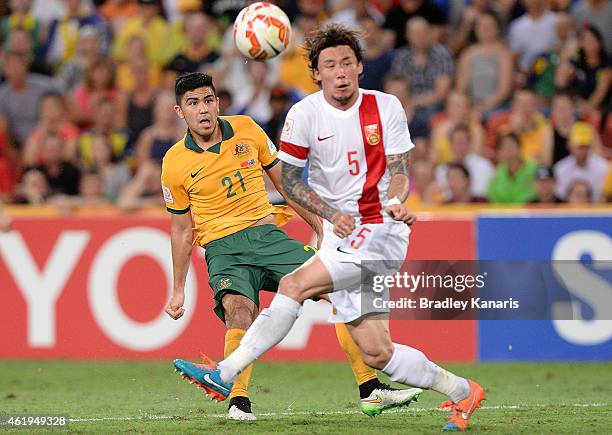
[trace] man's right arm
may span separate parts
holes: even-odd
[[[355,221],[353,217],[340,211],[326,203],[315,191],[304,183],[302,179],[303,167],[293,165],[286,162],[282,162],[282,185],[286,195],[296,203],[305,209],[331,222],[334,226],[334,233],[338,236],[342,238],[349,236],[355,228]]]
[[[173,287],[172,296],[166,308],[166,313],[176,320],[183,315],[184,311],[182,307],[184,302],[184,288],[193,248],[193,226],[191,212],[180,214],[172,214],[171,227],[171,243],[173,270]]]

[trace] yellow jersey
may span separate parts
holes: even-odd
[[[191,211],[194,219],[195,235],[194,243],[203,246],[213,241],[247,228],[260,219],[271,214],[275,215],[275,223],[280,226],[287,222],[291,216],[284,206],[275,206],[270,203],[265,189],[263,171],[272,167],[279,162],[276,148],[263,130],[248,116],[217,117],[222,136],[222,141],[205,150],[198,146],[188,130],[184,138],[171,147],[164,156],[162,164],[162,190],[167,209],[170,213],[183,214]]]

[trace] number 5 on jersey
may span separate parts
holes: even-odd
[[[362,227],[355,237],[356,238],[351,241],[351,247],[356,250],[360,248],[364,243],[366,240],[367,235],[372,231],[370,228],[366,227]]]
[[[359,174],[360,172],[360,167],[359,162],[357,158],[358,154],[358,150],[354,150],[352,151],[348,151],[347,155],[349,167],[349,174],[355,176]]]

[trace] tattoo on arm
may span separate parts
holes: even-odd
[[[409,152],[398,154],[386,156],[387,160],[387,167],[391,175],[391,179],[388,191],[388,197],[392,198],[397,196],[402,202],[407,198],[409,191]]]
[[[282,185],[285,192],[289,198],[307,210],[330,221],[332,217],[338,210],[332,207],[322,200],[319,195],[302,181],[303,168],[282,162]]]

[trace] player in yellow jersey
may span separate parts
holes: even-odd
[[[215,312],[226,325],[225,357],[234,352],[258,312],[260,289],[276,291],[280,278],[296,269],[314,254],[314,249],[288,237],[279,227],[290,218],[286,207],[270,205],[264,185],[264,170],[268,174],[278,190],[282,192],[276,148],[261,128],[248,116],[218,116],[218,99],[211,77],[202,73],[191,73],[178,78],[175,87],[177,103],[175,109],[179,117],[185,120],[188,128],[185,137],[168,150],[162,164],[162,189],[167,208],[171,215],[171,237],[173,268],[173,293],[165,311],[175,320],[184,314],[184,287],[193,245],[205,246],[210,285],[214,293]],[[345,326],[341,323],[336,329],[340,344],[346,353],[358,383],[362,400],[384,409],[408,403],[418,397],[419,389],[395,390],[379,381],[374,370],[365,365]],[[241,373],[231,390],[228,419],[255,420],[247,392],[252,366]],[[313,229],[321,242],[322,227],[318,217],[292,202],[287,201]]]

